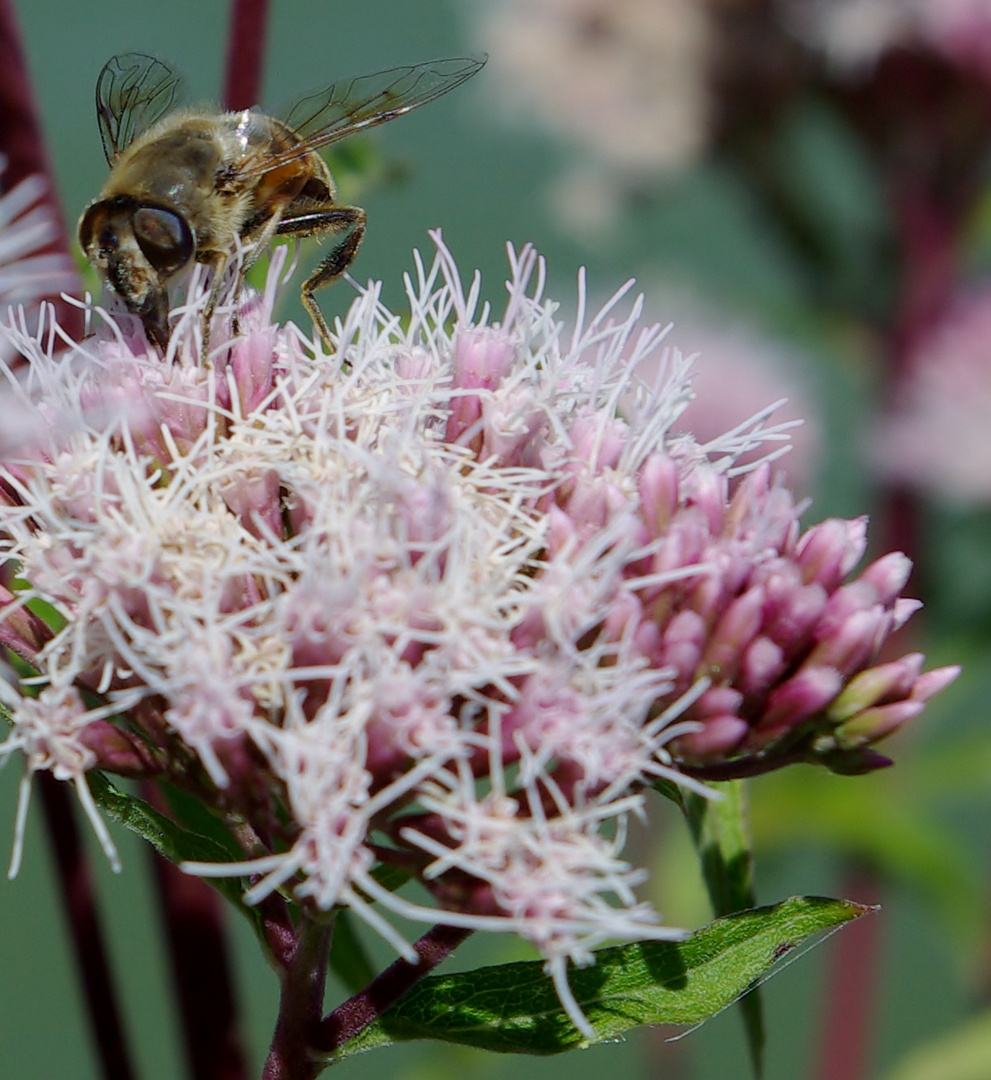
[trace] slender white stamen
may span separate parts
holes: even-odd
[[[30,769],[25,769],[18,786],[18,796],[11,856],[7,874],[8,878],[12,880],[18,875],[23,856],[24,838],[32,785],[32,778]]]
[[[589,1022],[582,1011],[575,998],[567,977],[567,957],[560,955],[554,955],[547,960],[545,966],[554,983],[555,988],[562,1006],[576,1028],[591,1042],[597,1037],[594,1028]]]

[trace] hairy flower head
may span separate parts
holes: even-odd
[[[794,501],[765,465],[736,467],[739,456],[782,435],[761,417],[701,446],[678,426],[691,394],[686,361],[663,347],[661,327],[640,325],[640,300],[622,311],[626,287],[589,318],[582,285],[576,326],[567,334],[544,290],[544,264],[530,248],[511,253],[507,302],[497,317],[481,299],[477,276],[466,289],[439,235],[435,259],[407,280],[408,321],[385,309],[374,284],[361,291],[333,332],[333,354],[270,319],[275,286],[242,305],[237,337],[215,327],[210,357],[198,354],[198,292],[178,311],[167,357],[150,348],[126,315],[63,355],[12,323],[5,334],[33,365],[9,390],[37,424],[3,459],[0,475],[6,579],[0,638],[32,671],[2,684],[13,728],[2,752],[23,751],[29,773],[46,768],[84,791],[89,768],[165,777],[237,821],[243,862],[189,867],[201,874],[252,874],[251,901],[282,887],[320,910],[346,904],[408,953],[380,909],[435,923],[516,931],[544,951],[567,1006],[565,960],[588,961],[592,944],[615,937],[672,935],[634,891],[644,875],[622,856],[627,818],[644,813],[646,789],[661,776],[698,787],[698,778],[810,759],[853,771],[880,763],[870,746],[914,713],[953,673],[920,674],[921,657],[876,667],[880,644],[915,608],[898,597],[908,569],[901,556],[885,558],[849,579],[864,550],[863,522],[826,522],[802,534]],[[431,899],[417,902],[386,888],[373,871],[384,862],[418,879]]]

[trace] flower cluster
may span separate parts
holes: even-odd
[[[572,1019],[587,1029],[564,978],[566,960],[588,961],[592,945],[610,938],[672,935],[634,891],[645,875],[622,857],[627,820],[659,777],[698,787],[699,779],[811,759],[854,771],[879,763],[870,746],[917,711],[955,672],[921,673],[921,656],[874,665],[882,643],[916,606],[899,597],[908,562],[890,555],[847,581],[864,548],[864,522],[825,522],[802,535],[793,498],[765,464],[735,467],[741,455],[786,438],[762,417],[702,446],[677,426],[691,395],[688,363],[663,345],[663,329],[639,324],[640,302],[618,315],[626,288],[589,319],[582,287],[576,328],[567,335],[544,291],[545,266],[530,248],[512,253],[506,309],[494,319],[475,278],[466,290],[451,255],[436,236],[437,257],[408,280],[409,320],[387,311],[374,284],[361,291],[333,332],[332,350],[270,320],[283,253],[276,253],[267,291],[244,301],[233,337],[229,310],[217,314],[209,357],[199,355],[202,290],[177,310],[167,356],[148,346],[137,320],[121,314],[71,350],[53,356],[52,335],[9,324],[2,333],[33,364],[7,391],[36,423],[0,466],[3,576],[0,639],[23,663],[0,682],[12,730],[0,753],[23,752],[27,768],[74,782],[110,848],[85,784],[88,769],[170,779],[235,824],[242,862],[186,867],[199,874],[250,875],[249,902],[285,887],[305,906],[348,906],[410,956],[381,910],[433,923],[515,931],[542,949]],[[384,862],[421,881],[432,904],[389,890],[374,870]],[[637,373],[651,359],[650,385]]]

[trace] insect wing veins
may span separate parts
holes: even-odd
[[[298,145],[244,168],[243,176],[257,175],[281,166],[318,148],[332,144],[360,131],[366,130],[405,114],[451,91],[479,71],[488,59],[467,57],[431,61],[416,65],[393,68],[373,74],[339,81],[320,92],[308,94],[296,101],[284,115],[283,123],[301,140]]]
[[[99,73],[96,89],[96,108],[102,143],[108,163],[112,164],[137,136],[174,108],[179,98],[180,79],[167,65],[153,57],[139,53],[126,53],[113,56]]]

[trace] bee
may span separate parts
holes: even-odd
[[[486,59],[460,58],[433,61],[337,82],[320,92],[299,98],[280,119],[254,110],[227,112],[176,108],[180,80],[169,67],[154,57],[130,52],[115,56],[103,67],[96,85],[97,118],[110,173],[98,197],[82,213],[77,230],[82,250],[130,312],[140,317],[149,340],[166,350],[170,338],[168,285],[195,262],[212,268],[212,280],[202,316],[204,351],[228,265],[239,259],[236,288],[239,294],[246,272],[275,236],[329,237],[332,249],[301,286],[301,300],[325,342],[329,342],[328,327],[313,294],[339,277],[354,259],[365,229],[365,210],[339,204],[331,172],[317,150],[407,113],[455,88],[479,71]]]

